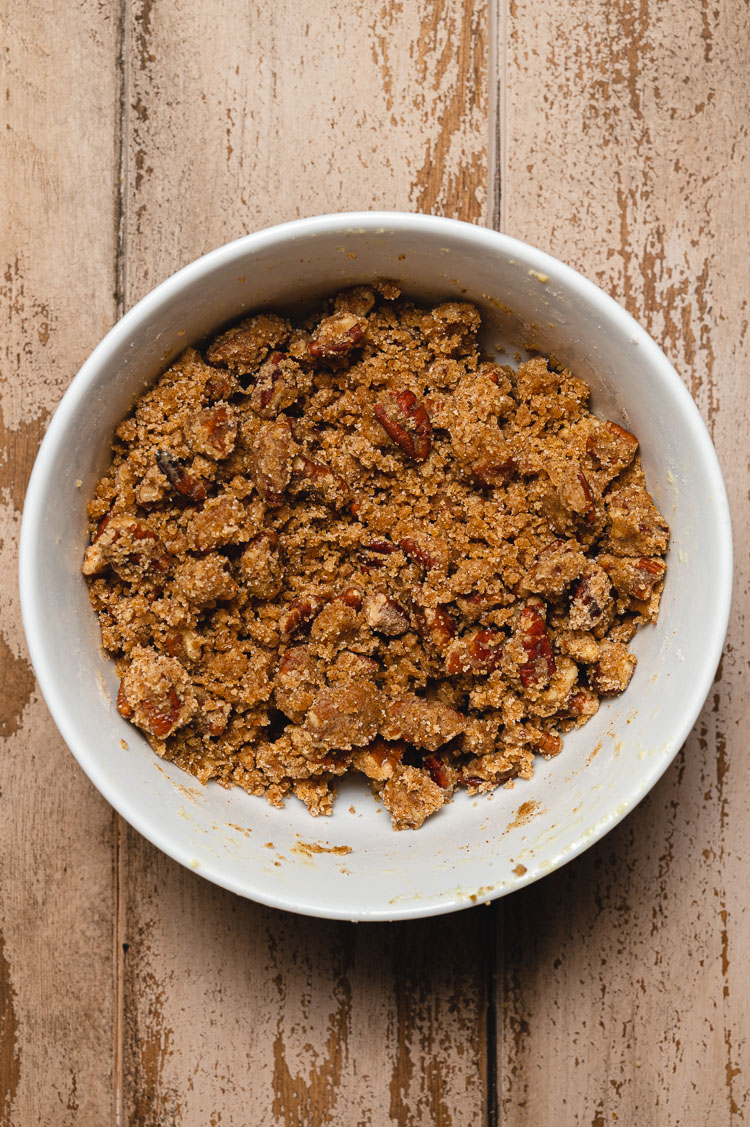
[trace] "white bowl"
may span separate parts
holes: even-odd
[[[393,919],[442,913],[499,897],[561,866],[607,832],[639,802],[668,766],[692,727],[712,682],[727,626],[732,576],[731,532],[725,489],[714,449],[691,396],[659,348],[626,312],[584,277],[540,251],[490,230],[446,219],[401,213],[352,213],[295,221],[244,237],[199,259],[153,290],[112,329],[77,374],[50,424],[31,477],[21,531],[20,575],[23,616],[31,657],[47,704],[64,739],[95,786],[138,831],[176,860],[223,887],[269,905],[312,915],[361,920]],[[424,300],[461,296],[480,305],[487,321],[486,345],[506,345],[509,354],[529,342],[564,361],[592,386],[594,410],[623,423],[639,437],[649,487],[672,527],[668,576],[658,625],[639,632],[633,646],[640,662],[627,694],[604,704],[592,722],[566,738],[562,755],[548,762],[539,759],[533,779],[475,800],[462,793],[417,832],[395,833],[362,782],[344,783],[332,818],[313,820],[294,798],[281,811],[241,791],[205,786],[155,756],[145,740],[114,708],[117,680],[112,663],[100,649],[99,629],[80,570],[86,535],[85,504],[108,461],[112,430],[139,394],[185,346],[254,307],[288,303],[376,277],[398,278],[406,292]]]

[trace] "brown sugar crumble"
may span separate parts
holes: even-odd
[[[655,621],[664,579],[669,529],[646,488],[635,435],[589,412],[589,387],[569,371],[536,357],[513,370],[484,356],[477,342],[481,314],[469,303],[451,301],[424,309],[404,300],[391,282],[346,289],[296,325],[276,312],[256,313],[175,361],[116,430],[113,459],[89,506],[91,542],[83,564],[106,650],[115,657],[121,681],[117,709],[143,731],[156,752],[201,780],[241,787],[278,805],[293,794],[315,815],[331,813],[338,776],[363,772],[397,828],[417,828],[461,787],[474,795],[532,775],[535,756],[559,755],[564,733],[587,722],[602,698],[624,692],[637,662],[627,647],[639,625]]]

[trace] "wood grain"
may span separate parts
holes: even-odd
[[[648,327],[678,368],[703,412],[727,471],[737,539],[737,577],[734,610],[723,663],[703,714],[680,757],[645,802],[612,834],[572,865],[504,904],[503,1022],[499,1053],[502,1122],[513,1125],[636,1123],[724,1125],[745,1122],[750,1106],[746,970],[750,935],[747,907],[748,807],[750,801],[745,738],[750,712],[747,669],[748,545],[748,301],[750,266],[739,233],[749,227],[748,8],[738,0],[693,5],[676,0],[585,0],[568,6],[508,1],[501,29],[504,70],[503,99],[502,221],[505,231],[549,249],[599,282]]]
[[[126,305],[194,256],[247,230],[295,216],[351,208],[427,208],[477,221],[486,208],[487,93],[484,5],[468,0],[376,5],[312,0],[303,11],[295,4],[158,4],[129,4],[126,40],[123,284]],[[240,901],[181,869],[126,829],[121,857],[124,959],[124,1104],[126,1120],[134,1125],[278,1124],[437,1124],[469,1127],[486,1121],[486,968],[491,947],[490,914],[482,908],[458,917],[392,928],[300,920]]]
[[[0,235],[0,305],[3,329],[0,350],[0,565],[4,579],[0,599],[0,928],[0,1125],[112,1123],[114,1114],[113,1053],[114,1017],[112,812],[84,777],[60,739],[41,700],[25,651],[15,582],[17,541],[23,496],[38,442],[51,412],[76,369],[114,319],[117,58],[118,24],[111,11],[88,0],[62,7],[45,0],[29,5],[7,0],[3,11],[4,45],[0,177],[3,223]]]

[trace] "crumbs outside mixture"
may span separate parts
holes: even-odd
[[[255,314],[175,362],[117,429],[112,463],[89,506],[91,538],[83,566],[106,649],[115,656],[121,681],[117,708],[145,733],[156,752],[199,778],[239,786],[278,805],[293,794],[315,815],[331,813],[337,777],[354,770],[367,776],[397,829],[418,827],[461,787],[473,795],[532,774],[535,755],[557,756],[563,733],[588,721],[603,698],[625,691],[637,661],[626,647],[639,625],[657,619],[669,530],[645,487],[635,436],[589,413],[587,384],[539,357],[514,370],[484,358],[476,341],[481,316],[473,305],[451,301],[426,310],[403,300],[392,282],[343,291],[299,327],[273,312]]]

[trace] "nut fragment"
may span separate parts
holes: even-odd
[[[283,638],[287,639],[305,624],[313,619],[321,609],[323,605],[322,600],[313,595],[301,597],[293,601],[287,608],[280,620],[280,627]]]
[[[428,457],[432,447],[432,428],[427,410],[422,401],[410,390],[403,389],[393,392],[388,392],[374,407],[375,417],[393,442],[412,460],[423,461]]]
[[[284,571],[278,552],[278,535],[272,529],[264,529],[253,538],[245,549],[240,560],[240,572],[243,585],[250,595],[257,598],[268,599],[274,598],[281,590]]]
[[[625,691],[633,675],[637,662],[635,655],[629,652],[623,643],[606,641],[601,644],[599,659],[590,676],[590,683],[593,690],[603,696],[609,696],[618,695]]]
[[[389,595],[382,593],[372,593],[365,597],[363,605],[365,619],[370,627],[376,632],[389,636],[397,636],[406,632],[409,628],[410,622],[408,612],[405,607]]]
[[[193,715],[197,706],[196,696],[189,677],[179,661],[164,656],[149,648],[141,647],[134,651],[131,661],[123,675],[118,695],[117,706],[121,714],[160,741],[187,723]]]
[[[237,434],[237,421],[234,409],[230,404],[221,403],[199,412],[191,422],[189,439],[191,447],[195,452],[207,455],[218,460],[228,457],[234,448]]]
[[[294,373],[297,366],[291,359],[278,352],[273,352],[260,368],[250,394],[250,405],[257,414],[264,418],[274,418],[283,410],[296,402],[299,392]]]
[[[350,311],[339,311],[322,320],[311,338],[309,349],[312,356],[318,359],[341,358],[363,343],[368,327],[366,319]]]
[[[183,464],[169,452],[162,450],[158,450],[155,455],[156,463],[160,471],[164,474],[172,488],[187,499],[196,503],[205,500],[207,492],[205,484],[199,479],[188,473]]]
[[[349,488],[344,478],[329,466],[304,455],[297,455],[293,461],[292,493],[306,493],[320,499],[335,508],[341,508],[347,504],[351,496]]]
[[[284,494],[291,477],[294,446],[288,421],[284,418],[263,424],[257,435],[252,451],[251,470],[252,477],[261,498],[269,507],[276,508],[283,504]]]
[[[155,578],[164,577],[169,570],[170,562],[161,539],[147,521],[128,514],[105,517],[99,524],[95,539],[86,552],[82,569],[84,575],[91,576],[100,574],[109,566],[126,582],[135,582],[149,575]]]
[[[456,625],[450,614],[440,605],[433,607],[414,607],[415,622],[420,635],[430,648],[440,655],[444,655],[456,633]]]
[[[488,674],[498,667],[502,657],[506,637],[500,632],[487,629],[478,629],[455,640],[447,650],[445,666],[447,674],[456,675],[465,673],[476,674]]]
[[[534,606],[526,606],[521,613],[519,621],[519,629],[522,645],[526,655],[526,660],[519,668],[520,677],[524,688],[545,687],[556,670],[556,663],[543,617]]]

